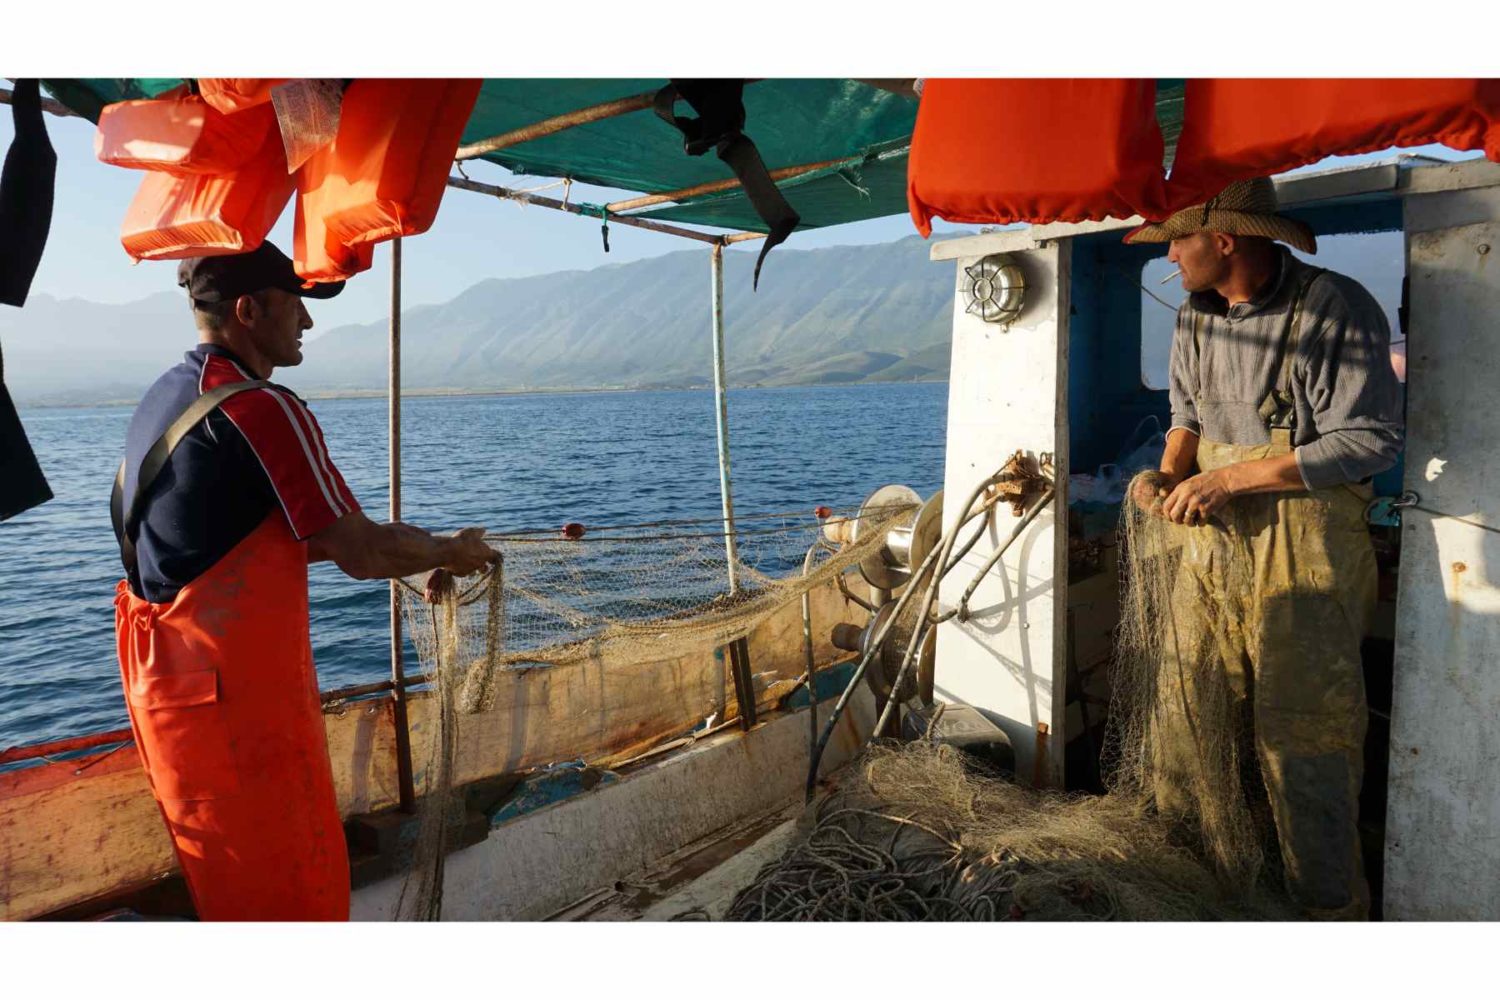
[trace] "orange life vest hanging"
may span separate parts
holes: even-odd
[[[374,243],[365,243],[355,247],[346,246],[329,235],[324,207],[338,181],[324,171],[325,162],[315,153],[296,173],[297,192],[292,256],[294,271],[307,282],[323,282],[344,281],[372,267]]]
[[[306,543],[295,541],[282,510],[276,508],[259,527],[168,604],[153,604],[135,596],[124,579],[118,583],[115,602],[118,655],[136,746],[167,825],[199,917],[204,920],[347,920],[350,902],[350,876],[346,844],[332,778],[309,635]]]
[[[283,78],[199,78],[197,82],[200,96],[223,114],[231,114],[267,103],[271,100],[271,89],[288,81]]]
[[[316,169],[336,182],[324,192],[320,205],[331,237],[348,246],[419,234],[431,227],[441,202],[454,153],[478,96],[482,81],[439,79],[365,79],[352,82],[344,94],[336,139],[313,157],[322,161]]]
[[[232,115],[222,113],[199,97],[184,95],[175,97],[120,102],[106,106],[101,113],[95,135],[95,154],[102,162],[133,169],[156,170],[176,175],[193,174],[224,174],[239,170],[264,147],[268,132],[276,126],[275,115],[269,103]]]
[[[1186,83],[1183,125],[1167,187],[1170,210],[1205,202],[1232,181],[1270,175],[1314,162],[1331,155],[1348,155],[1437,142],[1458,150],[1484,150],[1489,159],[1500,160],[1500,79],[1193,79]]]
[[[963,223],[1066,222],[1159,215],[1163,196],[1163,141],[1155,115],[1155,84],[1153,80],[1083,79],[1074,80],[932,79],[924,85],[909,156],[907,201],[915,224],[923,236],[930,235],[932,217]]]
[[[177,176],[148,170],[122,224],[121,240],[126,252],[136,260],[158,260],[247,252],[259,246],[279,217],[294,189],[295,179],[287,172],[285,154],[278,129],[269,129],[259,151],[239,169],[227,174]]]

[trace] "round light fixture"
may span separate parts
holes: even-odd
[[[968,304],[966,312],[977,315],[986,322],[1010,325],[1021,313],[1024,303],[1026,285],[1024,275],[1013,257],[1008,254],[991,254],[965,269],[967,280],[965,294]]]

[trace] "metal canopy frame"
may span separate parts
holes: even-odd
[[[766,238],[759,232],[706,233],[666,223],[617,213],[627,209],[648,207],[697,195],[732,190],[742,186],[737,178],[600,205],[571,202],[473,180],[463,173],[461,162],[578,126],[651,107],[655,92],[590,106],[458,148],[454,161],[460,176],[447,178],[448,187],[586,217],[708,244],[710,249],[710,306],[717,447],[727,575],[731,594],[740,588],[733,505],[724,338],[723,283],[723,250],[728,245]],[[390,507],[392,520],[399,519],[401,478],[400,363],[401,239],[392,240],[389,390]],[[391,585],[391,692],[397,732],[396,748],[401,810],[410,813],[416,807],[410,741],[407,731],[400,600],[394,580]],[[743,727],[755,724],[753,691],[748,687],[748,651],[740,641],[729,650]],[[859,160],[855,157],[773,170],[772,179],[777,181]]]

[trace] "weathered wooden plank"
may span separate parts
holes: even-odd
[[[395,731],[392,704],[388,697],[354,702],[325,710],[325,724],[336,793],[342,815],[366,814],[398,803],[399,797],[395,759]]]
[[[23,919],[145,881],[176,869],[175,858],[158,809],[133,751],[123,751],[112,760],[73,779],[74,763],[62,763],[10,773],[0,794],[0,920]]]
[[[720,720],[736,717],[736,711],[724,659],[710,649],[697,654],[660,661],[610,661],[592,659],[557,667],[507,671],[499,677],[494,711],[461,717],[456,779],[461,782],[564,760],[614,758],[640,752],[715,715]],[[751,666],[765,705],[764,691],[776,679],[796,678],[805,671],[800,607],[795,601],[770,616],[750,633]],[[834,586],[813,592],[814,656],[822,667],[847,657],[833,646],[829,637],[834,623],[864,617],[862,609],[850,608]],[[420,772],[430,753],[431,699],[414,697],[410,703],[415,767]]]

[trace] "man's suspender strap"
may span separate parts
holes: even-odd
[[[111,498],[111,519],[127,574],[137,576],[137,558],[133,537],[150,487],[176,447],[187,433],[230,397],[244,391],[273,386],[266,380],[249,380],[220,386],[198,396],[168,427],[147,452],[141,463],[134,495],[128,515],[123,509],[123,491],[127,464],[122,460],[116,476]]]
[[[1305,297],[1313,282],[1324,273],[1325,269],[1309,269],[1300,280],[1293,299],[1287,328],[1278,345],[1277,374],[1273,387],[1262,402],[1258,411],[1269,430],[1284,429],[1290,431],[1296,428],[1295,402],[1292,389],[1294,364],[1299,347]]]

